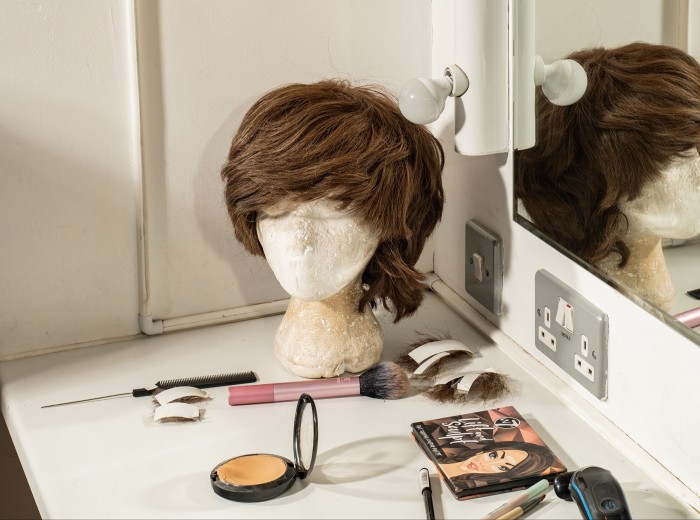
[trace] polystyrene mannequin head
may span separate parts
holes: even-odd
[[[695,59],[677,48],[638,42],[612,49],[596,48],[577,51],[567,57],[582,64],[588,77],[588,88],[581,100],[570,106],[555,106],[538,94],[536,110],[538,141],[535,147],[518,152],[515,164],[515,192],[537,227],[572,252],[594,264],[614,253],[623,268],[629,259],[630,252],[626,239],[637,236],[643,230],[678,239],[675,223],[679,225],[682,211],[690,211],[682,218],[697,219],[697,209],[688,204],[681,208],[680,200],[697,198],[696,150],[700,142],[700,66]]]
[[[358,280],[377,248],[379,238],[369,226],[355,218],[351,213],[337,209],[337,204],[327,198],[314,201],[304,202],[289,207],[285,204],[279,204],[260,213],[257,222],[257,234],[268,262],[278,281],[291,296],[305,301],[319,301],[338,293],[349,284]]]
[[[414,268],[427,239],[441,217],[444,199],[441,178],[444,159],[441,144],[425,127],[411,123],[402,116],[393,97],[377,86],[357,86],[341,80],[327,80],[309,84],[291,84],[274,89],[257,100],[244,117],[232,142],[228,158],[221,171],[225,186],[225,200],[236,236],[250,253],[265,256],[265,250],[259,239],[258,230],[265,232],[266,224],[257,220],[276,207],[304,208],[303,204],[324,199],[334,210],[351,217],[355,224],[372,232],[376,240],[376,249],[361,274],[365,290],[359,305],[360,310],[378,298],[388,307],[391,301],[397,321],[416,310],[422,299],[424,276]]]

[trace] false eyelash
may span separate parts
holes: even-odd
[[[177,423],[188,423],[200,421],[202,420],[205,414],[205,410],[200,408],[198,416],[192,418],[175,416],[162,418],[156,422],[154,415],[155,415],[155,408],[152,417],[154,422],[158,424]]]
[[[403,352],[396,357],[395,362],[408,373],[412,375],[419,365],[414,359],[410,357],[410,352],[419,347],[431,342],[452,339],[448,336],[433,336],[425,334],[421,334],[419,338],[405,347]],[[416,376],[422,379],[434,377],[444,363],[445,358],[436,362],[424,372],[421,376]],[[474,356],[469,352],[461,352],[469,357]]]
[[[198,396],[186,396],[170,401],[171,402],[180,402],[193,404],[194,403],[211,400],[213,399],[210,395]],[[155,397],[166,389],[156,388],[152,395],[152,402],[156,405],[160,405],[159,401]],[[180,385],[183,386],[191,386],[189,385]]]
[[[510,394],[509,376],[491,371],[486,371],[477,376],[467,393],[457,392],[457,387],[460,377],[446,383],[431,385],[430,382],[435,380],[443,372],[448,372],[451,366],[462,366],[473,358],[474,354],[468,351],[456,351],[447,356],[436,361],[421,374],[413,374],[419,365],[410,355],[413,350],[430,342],[452,339],[448,335],[438,336],[421,333],[419,338],[406,346],[403,351],[395,360],[396,364],[407,372],[416,392],[424,395],[430,399],[442,403],[465,403],[478,400],[489,401],[503,397]]]
[[[490,401],[498,399],[510,394],[509,379],[506,375],[494,372],[484,372],[475,379],[467,393],[462,393],[457,391],[457,384],[460,378],[456,378],[448,383],[435,385],[426,389],[422,393],[427,397],[434,401],[441,403],[448,403],[448,402],[461,404],[479,400],[484,401]]]

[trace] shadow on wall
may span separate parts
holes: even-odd
[[[232,138],[240,122],[248,108],[256,99],[252,99],[244,106],[236,107],[208,141],[199,161],[197,174],[192,178],[192,191],[194,195],[195,212],[198,225],[205,239],[215,253],[230,264],[232,277],[244,280],[250,276],[263,277],[264,285],[271,284],[279,289],[279,298],[287,298],[286,294],[277,281],[264,258],[254,256],[247,252],[234,236],[234,231],[228,216],[224,198],[224,184],[220,176],[220,169],[226,160]],[[252,287],[248,284],[242,283],[237,287],[245,296],[247,301],[253,301],[259,297],[259,287]],[[245,294],[248,287],[252,294]]]

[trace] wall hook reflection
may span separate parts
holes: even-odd
[[[541,86],[543,94],[555,105],[562,106],[570,105],[580,100],[586,90],[588,81],[585,70],[579,63],[571,59],[558,60],[550,64],[545,64],[540,56],[535,56],[534,81],[536,86]]]

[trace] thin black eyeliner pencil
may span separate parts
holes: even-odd
[[[428,468],[422,468],[419,472],[419,480],[421,492],[423,497],[427,520],[435,520],[435,516],[432,495],[432,491],[430,483]]]

